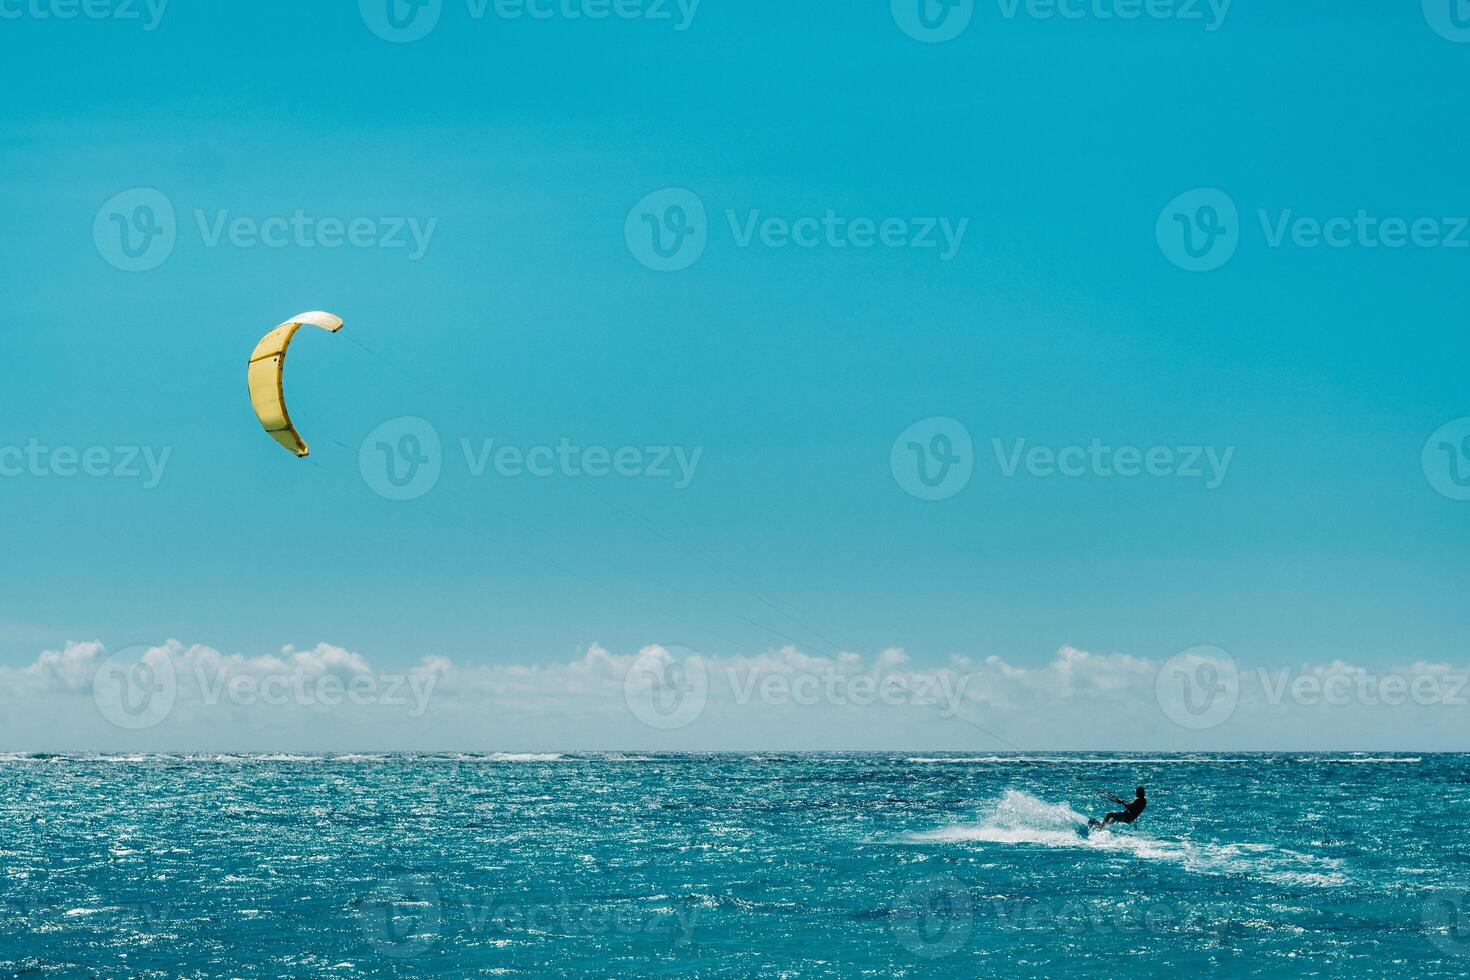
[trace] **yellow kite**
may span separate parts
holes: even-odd
[[[304,325],[311,325],[333,333],[340,331],[344,324],[342,319],[330,313],[315,311],[300,314],[274,328],[258,343],[249,361],[248,381],[253,408],[265,431],[282,446],[300,458],[309,456],[309,449],[292,423],[285,404],[283,380],[286,353],[297,331]]]

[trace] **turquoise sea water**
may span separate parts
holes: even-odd
[[[448,754],[405,756],[187,756],[69,757],[0,756],[0,975],[125,977],[598,976],[1149,976],[1208,970],[1229,976],[1463,976],[1470,972],[1470,927],[1459,929],[1460,889],[1470,887],[1467,755],[873,755],[709,756]],[[1077,825],[1105,808],[1100,789],[1128,795],[1138,782],[1149,786],[1150,808],[1134,828],[1084,838]]]

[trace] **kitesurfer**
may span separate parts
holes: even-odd
[[[1136,797],[1131,801],[1126,801],[1110,793],[1103,794],[1107,799],[1124,807],[1122,811],[1106,813],[1104,818],[1100,821],[1096,819],[1089,819],[1089,828],[1094,829],[1104,828],[1114,823],[1132,824],[1147,806],[1145,787],[1139,785],[1136,789]]]

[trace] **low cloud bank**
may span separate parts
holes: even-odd
[[[573,750],[742,751],[782,750],[1007,751],[1057,750],[1218,751],[1267,750],[1463,750],[1470,746],[1470,668],[1421,661],[1382,671],[1351,663],[1245,666],[1217,648],[1195,648],[1162,662],[1121,653],[1097,654],[1066,646],[1043,666],[1018,666],[996,656],[975,660],[957,655],[941,665],[916,665],[901,648],[866,657],[851,653],[821,657],[790,647],[748,655],[717,657],[660,645],[620,654],[595,645],[570,663],[464,665],[433,655],[404,670],[378,668],[364,655],[330,644],[263,655],[225,654],[211,647],[171,641],[157,647],[111,650],[96,642],[69,643],[21,667],[0,668],[0,749],[8,751],[569,751]]]

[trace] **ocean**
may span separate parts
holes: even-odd
[[[1178,975],[1186,970],[1235,977],[1462,977],[1470,973],[1470,919],[1460,914],[1470,882],[1469,755],[799,754],[795,755],[492,754],[309,756],[0,756],[0,976],[71,977],[1073,977]],[[1085,818],[1113,808],[1099,792],[1129,796],[1143,783],[1151,803],[1136,826],[1083,836]]]

